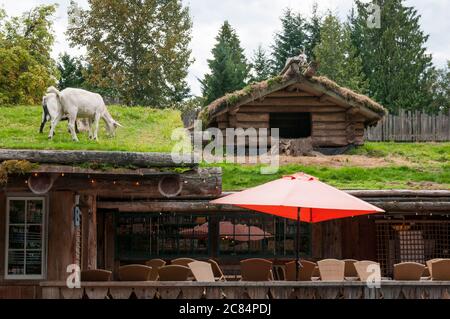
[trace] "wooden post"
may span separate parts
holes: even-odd
[[[82,258],[81,267],[83,270],[90,269],[97,269],[97,234],[96,201],[96,197],[92,195],[86,195],[81,197],[82,223]]]

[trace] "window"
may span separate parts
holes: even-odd
[[[45,208],[45,198],[8,198],[7,210],[6,253],[5,279],[42,279],[44,276],[44,230]]]
[[[294,113],[270,113],[270,128],[279,128],[279,132],[280,138],[293,139],[306,138],[311,136],[312,124],[311,113],[303,113],[298,112]]]

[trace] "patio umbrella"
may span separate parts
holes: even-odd
[[[314,223],[343,218],[376,213],[383,212],[383,210],[320,181],[315,177],[302,173],[297,173],[268,183],[211,201],[212,204],[225,204],[232,205],[281,217],[291,219],[297,221],[296,260],[296,279],[298,275],[299,259],[300,221]]]

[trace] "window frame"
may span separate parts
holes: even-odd
[[[42,280],[46,278],[47,274],[47,257],[48,235],[47,231],[48,198],[47,196],[11,195],[7,195],[6,200],[6,212],[5,216],[6,220],[5,225],[5,245],[4,250],[5,256],[4,267],[5,265],[4,276],[4,280]],[[10,215],[10,201],[25,201],[25,203],[32,200],[41,200],[43,203],[43,210],[41,226],[42,228],[42,237],[41,260],[42,260],[41,267],[41,275],[30,275],[26,274],[20,275],[12,275],[8,273],[9,253],[9,242]],[[26,245],[23,251],[26,252]],[[25,204],[26,210],[27,208],[27,204]],[[25,215],[27,212],[25,210]]]

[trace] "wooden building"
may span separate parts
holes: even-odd
[[[42,298],[42,287],[56,281],[64,284],[69,274],[67,266],[77,264],[83,269],[110,269],[116,274],[120,264],[141,263],[153,258],[169,260],[179,257],[192,257],[198,259],[216,258],[227,274],[239,273],[239,260],[251,257],[261,257],[274,260],[275,264],[281,264],[295,256],[295,222],[234,207],[209,205],[209,201],[222,195],[220,169],[204,169],[189,164],[188,159],[180,164],[173,163],[169,155],[136,153],[0,150],[1,167],[7,167],[8,175],[0,174],[0,298]],[[302,226],[301,251],[302,258],[317,260],[324,258],[349,258],[380,261],[386,275],[391,274],[393,263],[410,260],[422,262],[435,257],[450,257],[450,191],[352,191],[350,193],[385,209],[387,213]],[[237,233],[238,225],[254,226],[263,230],[265,235]],[[28,166],[16,160],[26,160],[40,165]],[[116,168],[132,165],[136,168]]]
[[[297,64],[282,75],[259,83],[253,84],[239,91],[227,95],[211,103],[200,115],[205,125],[222,129],[224,134],[226,128],[269,128],[279,128],[280,139],[295,139],[312,138],[312,143],[315,148],[333,148],[344,147],[348,145],[362,145],[364,141],[364,131],[365,127],[376,125],[386,113],[385,109],[379,104],[366,96],[358,94],[346,88],[341,87],[326,77],[314,75],[310,68],[303,72]]]

